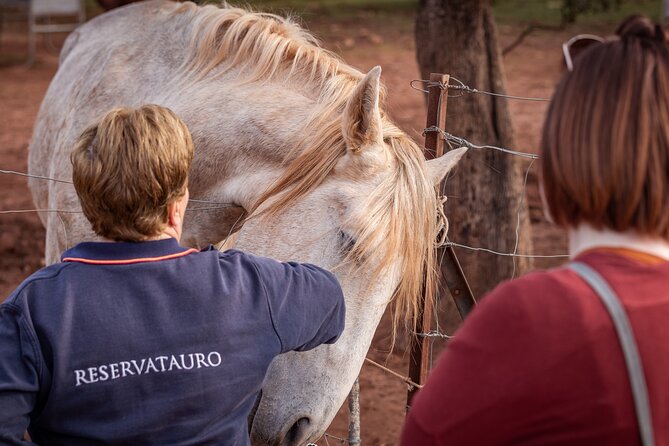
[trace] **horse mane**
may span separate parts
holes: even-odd
[[[191,57],[184,63],[183,69],[187,76],[197,80],[235,70],[239,81],[245,83],[261,82],[276,78],[302,86],[309,86],[315,102],[314,110],[298,136],[296,147],[286,160],[285,172],[259,199],[250,214],[257,217],[257,208],[271,197],[276,197],[261,213],[267,215],[280,212],[319,186],[332,171],[339,160],[348,151],[342,132],[342,117],[347,101],[364,75],[342,61],[337,55],[320,47],[315,38],[289,18],[237,8],[209,6],[198,7],[191,3],[183,3],[174,12],[188,14],[192,23]],[[384,141],[396,161],[394,171],[376,188],[368,199],[362,217],[348,223],[355,229],[356,242],[346,254],[345,263],[356,265],[359,271],[365,271],[374,263],[373,275],[378,279],[396,259],[400,258],[400,281],[392,297],[393,322],[395,329],[402,321],[408,329],[415,330],[418,313],[418,303],[425,292],[430,299],[434,296],[436,277],[434,241],[436,237],[438,203],[434,186],[426,175],[425,159],[421,148],[388,119],[382,107]],[[382,89],[381,105],[386,95]]]

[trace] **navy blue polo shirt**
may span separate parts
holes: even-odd
[[[0,444],[20,444],[26,427],[35,443],[47,445],[193,445],[206,444],[249,445],[247,417],[259,393],[270,361],[282,352],[307,350],[336,340],[344,328],[344,303],[341,289],[333,274],[313,265],[279,262],[233,250],[222,253],[212,247],[202,251],[183,248],[173,239],[135,243],[82,243],[64,253],[61,262],[34,273],[0,306]]]

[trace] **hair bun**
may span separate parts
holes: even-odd
[[[622,22],[617,29],[616,33],[623,41],[636,38],[639,39],[656,40],[663,43],[666,42],[666,36],[664,30],[660,25],[656,25],[651,19],[646,16],[640,15],[632,15]]]

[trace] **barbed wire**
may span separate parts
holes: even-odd
[[[552,100],[547,98],[531,97],[505,94],[476,89],[468,86],[458,79],[451,76],[449,79],[449,84],[445,84],[439,81],[435,81],[422,79],[411,80],[410,85],[412,89],[426,93],[430,93],[428,90],[421,88],[417,88],[414,84],[418,83],[423,84],[428,88],[434,87],[438,87],[443,90],[451,90],[463,92],[461,94],[455,95],[448,95],[449,98],[455,98],[463,96],[466,94],[479,94],[510,99],[519,100],[539,102],[549,102]],[[450,84],[450,81],[456,81],[457,85]]]
[[[524,258],[567,258],[570,256],[567,254],[545,255],[521,254],[507,253],[500,252],[486,248],[478,247],[473,247],[449,241],[444,244],[446,245],[460,248],[475,251],[482,251],[501,256],[513,257]]]
[[[12,170],[8,170],[0,169],[0,174],[14,175],[19,176],[37,179],[45,180],[62,183],[72,184],[72,181],[53,178],[21,172],[16,171]]]
[[[330,445],[328,438],[336,439],[339,444],[343,444],[348,443],[353,445],[354,444],[359,444],[359,442],[357,443],[351,442],[350,440],[330,434],[326,432],[325,432],[322,437],[325,442],[325,445],[328,446]],[[304,446],[318,446],[317,443],[308,443]]]
[[[414,332],[413,334],[419,337],[432,338],[446,339],[447,340],[451,339],[455,336],[443,333],[438,330],[431,330],[431,331],[424,333],[418,333]]]
[[[470,149],[488,149],[500,151],[509,154],[534,160],[541,159],[539,155],[531,153],[518,151],[502,147],[490,145],[481,145],[472,143],[465,138],[453,135],[440,128],[437,126],[431,126],[423,130],[423,134],[430,133],[439,133],[444,140],[449,143],[453,143],[462,147],[466,147]]]
[[[437,242],[437,246],[452,246],[475,251],[484,251],[495,255],[528,258],[561,258],[570,257],[567,255],[536,255],[509,253],[503,253],[486,248],[478,247],[473,247],[449,241],[445,237]],[[80,214],[83,212],[79,210],[47,209],[20,209],[18,210],[0,210],[0,215],[30,213],[51,213]],[[192,202],[214,204],[218,206],[212,207],[187,208],[187,211],[219,210],[228,207],[238,207],[238,205],[231,203],[200,199],[188,199]],[[526,157],[530,157],[534,159],[539,158],[537,155],[514,151],[493,146],[481,146],[470,143],[463,138],[455,137],[451,138],[457,138],[457,143],[466,146],[474,148],[489,148],[501,150],[503,152]],[[64,183],[73,183],[70,181],[48,177],[29,174],[12,170],[0,169],[0,174],[8,174]],[[425,129],[425,132],[432,131],[438,131],[443,134],[451,135],[437,127]]]
[[[437,247],[451,246],[476,251],[482,251],[497,255],[504,256],[524,258],[565,258],[570,256],[568,255],[534,255],[510,253],[503,253],[486,248],[478,247],[473,247],[445,240],[443,243],[437,243]],[[0,215],[9,214],[36,213],[42,212],[47,213],[81,214],[84,211],[72,210],[50,209],[21,209],[19,210],[0,210]],[[191,211],[214,210],[223,209],[223,207],[217,207],[213,208],[198,208],[186,209],[186,211]]]
[[[37,213],[54,213],[77,214],[81,214],[84,212],[80,210],[47,209],[19,209],[17,210],[0,210],[0,215],[9,214]],[[221,206],[213,207],[187,208],[186,212],[196,211],[213,210],[217,210],[224,209],[233,205],[219,205]]]
[[[55,209],[20,209],[18,210],[0,210],[0,214],[11,214],[34,213],[42,212],[46,213],[62,213],[73,214],[82,213],[82,211],[65,210]]]
[[[224,207],[240,207],[240,206],[233,203],[225,202],[220,202],[209,200],[199,199],[189,198],[189,202],[201,203],[212,204],[222,205]]]
[[[435,245],[438,247],[453,246],[474,251],[482,251],[501,256],[517,258],[569,258],[568,254],[549,255],[517,254],[519,243],[520,214],[522,213],[522,199],[518,207],[516,227],[515,231],[516,235],[514,246],[514,251],[511,253],[504,253],[487,248],[477,247],[473,247],[462,244],[451,242],[447,237],[447,233],[443,230],[446,226],[447,218],[441,205],[438,210],[438,220],[440,226],[437,231],[438,235]],[[424,129],[424,133],[431,132],[439,132],[445,138],[447,142],[454,142],[461,146],[476,149],[483,149],[487,148],[501,151],[505,153],[531,159],[531,161],[526,170],[524,175],[523,190],[527,187],[530,169],[536,159],[540,159],[539,155],[537,155],[489,145],[475,145],[463,138],[453,136],[436,126]],[[446,197],[439,197],[442,204],[446,201]],[[516,266],[514,261],[513,277],[515,277],[515,272]]]
[[[402,375],[374,361],[368,357],[366,357],[365,360],[372,365],[388,373],[405,382],[409,386],[409,390],[416,388],[420,389],[424,386],[416,383],[409,378]]]
[[[324,436],[323,436],[327,446],[329,446],[330,442],[329,444],[328,438],[331,438],[336,440],[340,443],[339,444],[349,443],[349,440],[331,434],[325,433]]]
[[[13,170],[0,169],[0,174],[12,175],[43,180],[57,182],[67,184],[73,184],[73,181],[60,179],[44,176],[26,173]],[[221,208],[226,207],[240,207],[233,203],[201,199],[189,198],[189,201],[198,203],[202,203],[219,205]],[[39,210],[24,210],[24,212],[64,212],[68,213],[81,212],[79,211]],[[196,208],[192,209],[186,209],[189,210],[204,210],[217,209],[215,208]],[[0,213],[4,213],[1,210]],[[6,213],[10,213],[8,210]]]

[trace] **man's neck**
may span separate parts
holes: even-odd
[[[646,253],[668,260],[669,260],[669,242],[663,239],[640,235],[630,231],[624,232],[618,232],[607,229],[598,230],[587,224],[582,224],[575,228],[569,230],[569,256],[573,258],[586,251],[598,248],[624,248]]]
[[[147,241],[152,240],[162,240],[171,238],[175,238],[178,242],[179,241],[179,237],[174,231],[170,231],[170,232],[166,231],[162,232],[158,235],[154,237],[148,238]]]
[[[172,238],[177,239],[175,240],[180,241],[180,236],[177,232],[173,230],[166,230],[162,232],[155,236],[146,238],[140,241],[154,241],[167,239]],[[113,243],[117,241],[109,239],[103,237],[101,241]]]

